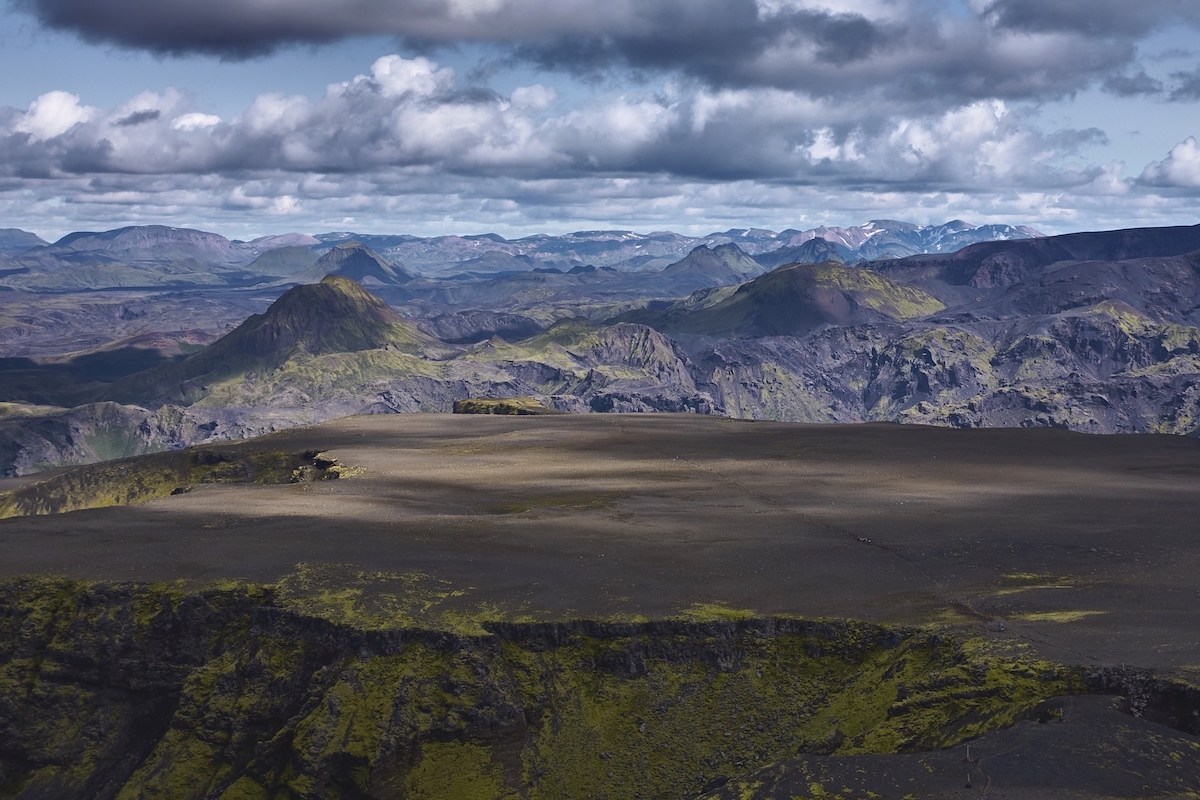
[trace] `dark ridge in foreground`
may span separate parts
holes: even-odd
[[[993,652],[977,641],[959,641],[926,631],[858,623],[751,617],[717,609],[699,610],[689,618],[641,622],[492,623],[462,619],[456,629],[405,628],[402,607],[346,621],[337,586],[322,585],[303,572],[274,586],[233,585],[189,592],[178,586],[20,579],[0,584],[0,791],[5,797],[338,798],[688,798],[750,773],[739,799],[763,786],[757,767],[785,783],[797,752],[832,757],[820,762],[833,775],[839,762],[875,765],[857,778],[864,789],[883,789],[915,759],[891,754],[941,750],[981,736],[985,754],[1000,731],[1022,720],[1056,718],[1058,708],[1093,708],[1052,698],[1110,689],[1105,675]],[[1157,791],[1179,786],[1195,772],[1195,758],[1180,767],[1162,741],[1187,753],[1200,750],[1195,736],[1103,714],[1087,735],[1116,745],[1129,729],[1158,736],[1126,755],[1147,767],[1142,786]],[[1187,687],[1160,681],[1133,711],[1157,702],[1194,721],[1198,694]],[[1054,727],[1069,770],[1090,763],[1069,749],[1080,741],[1080,725]],[[910,793],[930,797],[931,778]]]

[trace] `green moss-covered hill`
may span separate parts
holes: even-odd
[[[823,325],[848,326],[870,322],[907,320],[941,311],[946,307],[928,293],[914,287],[897,284],[876,273],[832,262],[817,264],[789,264],[741,285],[701,294],[662,311],[641,311],[628,313],[622,319],[641,322],[664,331],[737,338],[785,335],[799,336]]]
[[[252,381],[293,362],[329,354],[388,349],[412,354],[431,340],[352,279],[330,274],[318,284],[295,286],[278,299],[264,314],[251,316],[238,328],[189,358],[120,380],[104,393],[107,398],[125,402],[193,402],[209,393],[214,385],[231,382]]]

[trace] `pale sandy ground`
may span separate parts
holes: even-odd
[[[677,415],[497,417],[414,414],[352,418],[273,436],[251,446],[327,450],[366,471],[357,479],[281,486],[208,486],[138,506],[0,521],[0,575],[40,573],[123,580],[277,579],[302,562],[324,562],[386,572],[420,571],[464,590],[460,606],[542,617],[674,614],[696,603],[717,603],[758,612],[857,618],[894,622],[945,621],[999,638],[1031,642],[1049,657],[1072,663],[1129,663],[1200,675],[1200,441],[1176,437],[1080,435],[1054,430],[954,430],[892,425],[812,426]]]

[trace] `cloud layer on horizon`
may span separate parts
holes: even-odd
[[[164,53],[197,52],[238,59],[284,46],[384,31],[430,46],[476,41],[494,45],[498,63],[521,63],[572,76],[633,75],[645,90],[597,90],[582,103],[539,82],[500,94],[424,57],[384,56],[366,73],[332,85],[320,99],[264,92],[239,116],[224,119],[199,110],[193,98],[174,90],[141,93],[112,108],[93,108],[68,91],[48,91],[23,108],[0,107],[0,207],[3,211],[118,219],[243,214],[263,219],[382,219],[416,210],[424,223],[468,217],[534,226],[550,208],[579,221],[685,219],[695,212],[715,222],[741,205],[760,219],[779,217],[800,203],[821,203],[824,210],[960,207],[978,209],[980,218],[1053,225],[1076,214],[1102,215],[1115,196],[1143,222],[1194,207],[1200,183],[1194,138],[1154,162],[1125,166],[1089,157],[1107,140],[1097,128],[1044,130],[1029,102],[1062,97],[1095,85],[1117,98],[1156,96],[1164,103],[1200,101],[1200,68],[1151,77],[1139,59],[1138,42],[1165,25],[1200,25],[1200,6],[1185,0],[1145,0],[1134,7],[1124,0],[971,0],[942,4],[913,0],[381,0],[310,0],[286,5],[246,0],[164,3],[147,0],[9,0],[44,24],[94,41]]]

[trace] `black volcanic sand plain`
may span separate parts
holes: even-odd
[[[799,425],[668,414],[515,416],[414,414],[353,417],[256,439],[79,467],[0,483],[0,513],[52,500],[54,487],[80,486],[76,504],[156,492],[149,501],[0,521],[0,670],[0,797],[393,798],[452,800],[515,798],[1002,798],[1195,797],[1200,781],[1200,440],[1182,437],[1085,435],[1050,429],[955,429],[893,425]]]
[[[0,575],[62,575],[93,580],[207,582],[233,578],[267,583],[299,575],[351,576],[368,599],[373,588],[424,581],[412,594],[418,621],[454,613],[513,620],[662,618],[712,608],[905,624],[936,623],[1001,642],[1029,644],[1044,657],[1070,664],[1128,664],[1195,679],[1200,665],[1200,441],[1185,437],[1084,435],[1049,429],[960,430],[887,424],[813,425],[739,421],[690,415],[613,415],[510,417],[412,414],[355,417],[211,449],[230,452],[319,450],[363,471],[353,478],[277,485],[202,485],[142,504],[0,520]],[[37,481],[36,477],[2,482],[0,491]],[[136,472],[139,460],[118,462]]]

